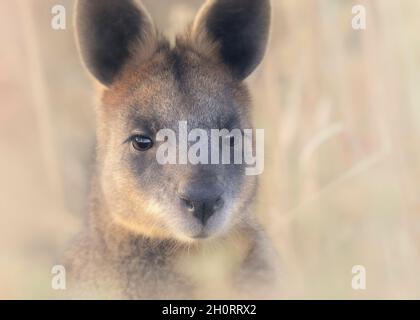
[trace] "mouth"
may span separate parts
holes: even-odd
[[[230,227],[230,221],[229,212],[222,211],[217,213],[213,216],[205,223],[204,223],[195,217],[185,217],[184,212],[180,212],[182,215],[181,219],[178,220],[178,224],[174,224],[173,235],[181,240],[188,242],[193,242],[195,241],[200,242],[206,240],[215,239],[224,234]]]
[[[209,238],[209,235],[203,230],[197,234],[191,237],[194,239],[200,240],[201,239],[205,239]]]

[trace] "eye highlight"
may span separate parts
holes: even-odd
[[[140,151],[146,151],[152,148],[154,144],[152,139],[150,137],[143,135],[135,135],[130,138],[131,144],[135,150]]]

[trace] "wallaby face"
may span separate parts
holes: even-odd
[[[140,2],[133,0],[79,0],[77,7],[77,26],[80,51],[85,64],[95,78],[105,86],[101,105],[98,109],[98,183],[109,211],[115,221],[144,236],[155,238],[171,238],[189,242],[204,238],[216,238],[228,232],[237,224],[246,219],[246,210],[255,195],[256,178],[245,174],[245,166],[241,164],[159,164],[156,157],[157,150],[162,143],[156,136],[160,129],[171,129],[180,136],[180,122],[187,122],[188,130],[199,128],[210,134],[210,129],[248,129],[253,127],[249,115],[249,101],[247,88],[242,82],[262,60],[268,37],[270,14],[270,4],[268,0],[230,0],[208,1],[201,10],[190,31],[177,39],[176,45],[172,47],[157,33],[150,17]],[[232,137],[225,137],[221,143],[232,143]]]

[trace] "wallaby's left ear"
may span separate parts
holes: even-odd
[[[249,76],[260,63],[264,55],[268,40],[271,16],[271,7],[270,0],[208,0],[201,10],[197,17],[193,27],[192,34],[193,39],[198,47],[207,48],[216,47],[220,56],[224,63],[228,66],[235,77],[242,80]]]

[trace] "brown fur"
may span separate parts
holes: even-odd
[[[252,203],[256,193],[257,181],[255,177],[244,177],[241,168],[214,167],[210,169],[192,166],[169,168],[155,167],[146,154],[138,155],[121,142],[129,135],[129,128],[138,128],[137,122],[146,123],[154,130],[162,128],[175,128],[176,120],[187,120],[193,127],[208,128],[217,125],[231,112],[238,128],[252,128],[249,112],[251,105],[247,87],[238,76],[250,73],[262,57],[267,35],[263,34],[260,46],[253,59],[231,67],[221,54],[221,42],[211,38],[205,27],[206,15],[219,1],[209,2],[188,34],[179,38],[174,48],[154,30],[144,9],[135,2],[124,0],[130,10],[138,10],[142,29],[140,34],[127,37],[128,54],[110,49],[110,54],[121,60],[108,65],[94,61],[101,52],[96,49],[107,44],[107,39],[102,39],[99,31],[93,51],[91,43],[92,37],[83,36],[93,27],[82,18],[96,12],[84,1],[79,1],[79,39],[82,55],[88,68],[105,86],[101,104],[97,110],[97,166],[93,183],[90,214],[86,227],[68,254],[67,272],[70,296],[80,298],[129,298],[133,299],[166,298],[260,298],[273,297],[276,279],[275,256],[263,231],[252,214]],[[219,214],[229,218],[208,240],[192,240],[185,232],[194,227],[176,206],[176,188],[178,182],[204,176],[204,169],[211,173],[225,188],[228,209]],[[113,9],[110,0],[105,0],[105,5]],[[262,21],[262,30],[266,29],[267,21]],[[264,11],[269,2],[262,1]],[[110,61],[107,56],[98,61]],[[122,12],[131,18],[130,11]],[[232,104],[238,106],[232,111]]]

